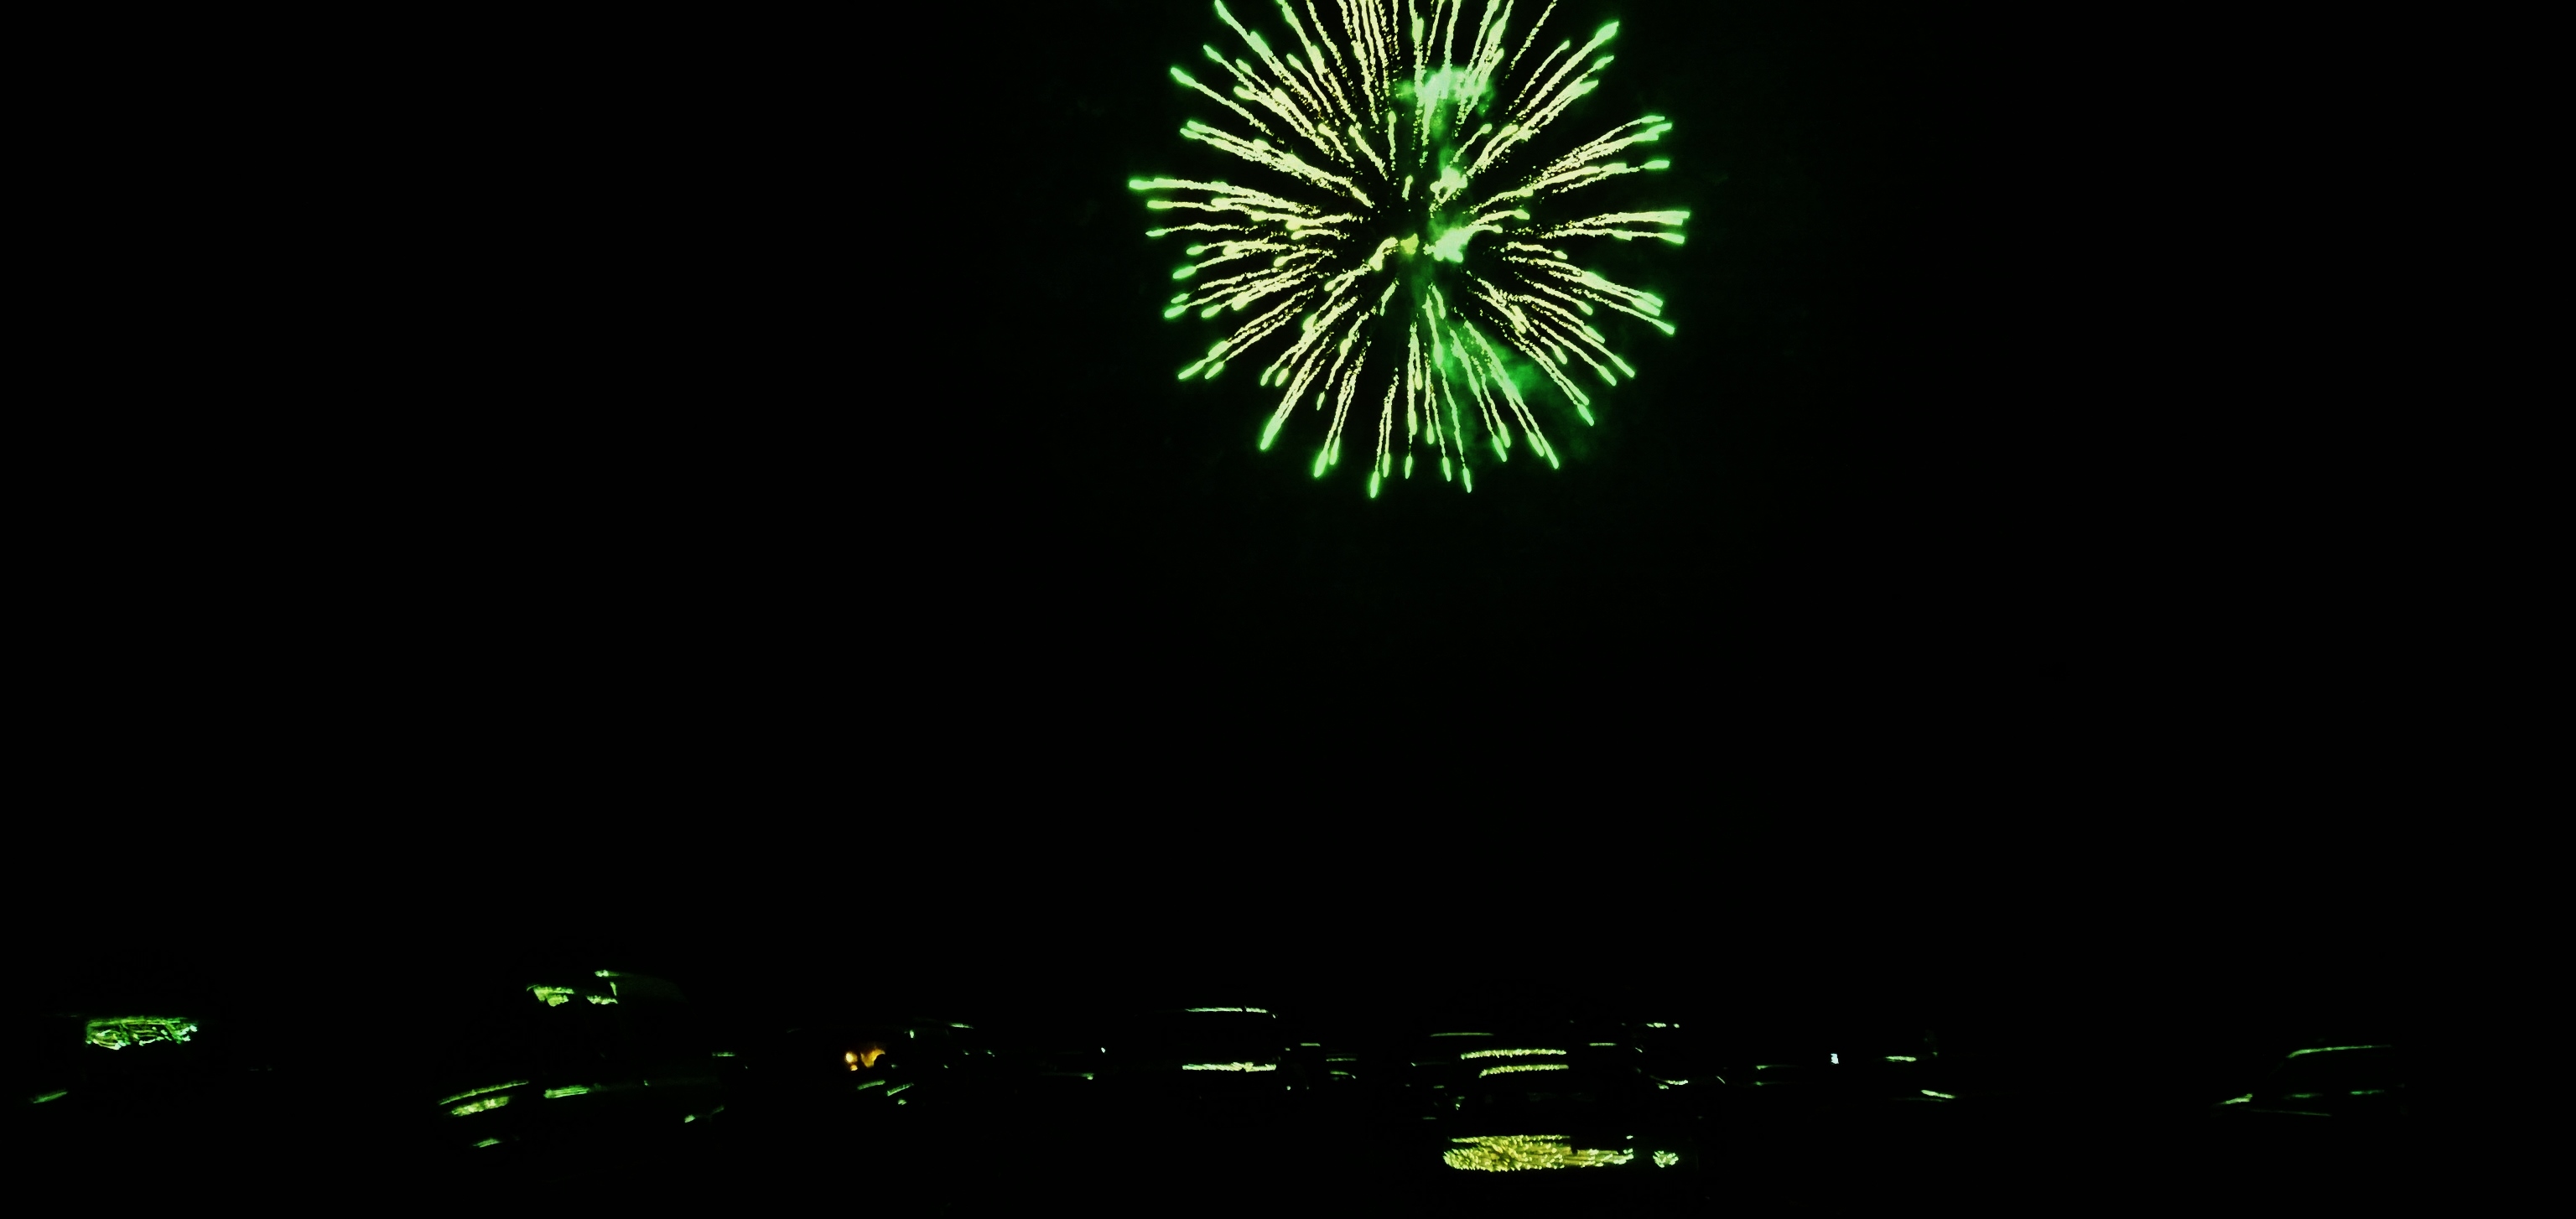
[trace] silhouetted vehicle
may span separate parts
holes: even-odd
[[[1285,1116],[1322,1066],[1315,1049],[1298,1045],[1295,1033],[1278,1014],[1259,1006],[1221,1006],[1123,1011],[1103,1020],[1094,1036],[1102,1051],[1095,1091],[1107,1102],[1131,1112],[1196,1123],[1265,1122]]]
[[[1486,1025],[1414,1038],[1407,1048],[1407,1077],[1400,1102],[1410,1120],[1395,1132],[1399,1173],[1442,1194],[1526,1196],[1532,1191],[1683,1196],[1700,1189],[1710,1150],[1686,1092],[1643,1068],[1638,1048],[1619,1038],[1590,1035],[1573,1024],[1516,1031]]]
[[[1322,1040],[1300,1042],[1295,1056],[1301,1060],[1306,1083],[1325,1104],[1346,1107],[1365,1105],[1390,1079],[1386,1056],[1364,1039],[1343,1033],[1320,1033]]]
[[[2247,1092],[2211,1106],[2212,1117],[2235,1126],[2255,1122],[2271,1124],[2283,1118],[2302,1125],[2326,1117],[2352,1122],[2381,1122],[2406,1117],[2408,1109],[2404,1066],[2396,1046],[2383,1044],[2313,1046],[2290,1052]]]
[[[1844,1121],[1906,1116],[1907,1111],[1947,1107],[1964,1099],[1974,1108],[1975,1089],[1966,1086],[1928,1033],[1916,1037],[1856,1034],[1844,1031],[1794,1039],[1764,1038],[1730,1044],[1711,1065],[1710,1077],[1747,1101],[1753,1114]]]
[[[845,1016],[813,1018],[772,1033],[751,1033],[722,1062],[730,1096],[747,1113],[788,1112],[800,1120],[923,1121],[932,1114],[1002,1103],[1012,1088],[1037,1069],[1032,1055],[1004,1051],[994,1037],[965,1021],[926,1018],[890,1019]]]
[[[1062,1197],[1067,1190],[1116,1198],[1115,1210],[1167,1214],[1192,1202],[1260,1202],[1289,1187],[1302,1188],[1357,1154],[1348,1146],[1292,1133],[1305,1087],[1300,1057],[1321,1048],[1300,1046],[1288,1022],[1268,1010],[1231,1003],[1198,1007],[992,1013],[990,1049],[999,1071],[977,1105],[957,1107],[941,1138],[881,1143],[903,1162],[899,1172],[939,1196],[979,1208],[1024,1209],[1025,1204],[995,1202],[995,1196]],[[911,1094],[931,1094],[937,1080]]]
[[[205,1018],[192,1009],[59,1011],[16,1021],[7,1047],[22,1138],[17,1147],[40,1172],[110,1165],[144,1155],[168,1167],[212,1168],[219,1160],[258,1153],[264,1145],[289,1145],[311,1108],[293,1104],[280,1077],[260,1055],[245,1051],[240,1024]]]
[[[664,979],[600,970],[548,977],[514,994],[496,994],[437,1063],[420,1107],[432,1142],[468,1164],[527,1164],[575,1172],[602,1157],[658,1155],[704,1142],[704,1131],[688,1129],[724,1113],[725,1104],[713,1052],[678,986]]]

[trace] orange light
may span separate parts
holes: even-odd
[[[858,1050],[846,1052],[844,1057],[851,1070],[855,1071],[864,1067],[872,1069],[876,1061],[885,1051],[881,1046],[874,1043],[864,1043]]]

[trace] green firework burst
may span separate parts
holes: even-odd
[[[1522,391],[1546,378],[1587,426],[1595,422],[1577,362],[1609,385],[1637,373],[1586,319],[1607,308],[1673,333],[1659,298],[1582,269],[1563,249],[1569,240],[1649,238],[1679,244],[1686,211],[1615,212],[1554,220],[1549,200],[1617,176],[1667,168],[1661,158],[1633,165],[1614,157],[1671,129],[1661,115],[1643,115],[1535,168],[1514,157],[1597,85],[1617,23],[1532,58],[1554,0],[1515,47],[1507,36],[1513,2],[1486,3],[1469,30],[1462,1],[1338,0],[1339,40],[1310,1],[1275,0],[1302,53],[1279,52],[1217,2],[1214,9],[1259,62],[1202,49],[1231,82],[1230,97],[1175,66],[1172,79],[1221,105],[1256,134],[1248,136],[1193,120],[1181,132],[1292,182],[1276,193],[1214,181],[1132,179],[1152,210],[1208,213],[1204,220],[1151,230],[1147,235],[1206,234],[1172,278],[1183,283],[1163,316],[1250,314],[1179,375],[1212,377],[1279,335],[1284,345],[1257,378],[1283,395],[1259,437],[1266,451],[1300,403],[1331,418],[1312,469],[1318,478],[1338,464],[1353,401],[1380,398],[1369,495],[1397,473],[1394,428],[1403,421],[1402,476],[1411,477],[1418,445],[1471,492],[1471,425],[1498,461],[1522,444],[1557,467],[1561,462]]]

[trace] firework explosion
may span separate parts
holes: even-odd
[[[1285,0],[1277,7],[1305,55],[1279,53],[1218,2],[1214,8],[1260,63],[1203,50],[1231,80],[1231,98],[1175,67],[1172,79],[1220,104],[1259,135],[1248,137],[1192,120],[1181,133],[1295,182],[1288,194],[1172,178],[1131,180],[1151,209],[1210,213],[1206,221],[1153,229],[1147,236],[1210,233],[1172,277],[1195,286],[1172,297],[1164,317],[1250,313],[1249,318],[1178,375],[1211,377],[1282,331],[1289,341],[1258,377],[1284,394],[1260,435],[1266,451],[1301,400],[1332,417],[1313,474],[1338,465],[1349,411],[1373,369],[1383,374],[1369,494],[1395,473],[1394,426],[1402,418],[1405,478],[1421,444],[1471,492],[1468,415],[1500,461],[1519,443],[1558,466],[1560,462],[1522,394],[1529,366],[1552,382],[1587,425],[1594,422],[1588,397],[1568,373],[1578,359],[1607,385],[1638,374],[1585,319],[1603,308],[1637,317],[1670,334],[1660,299],[1579,268],[1560,247],[1571,238],[1657,239],[1678,244],[1685,211],[1615,212],[1563,220],[1533,219],[1534,205],[1615,176],[1667,168],[1664,159],[1632,165],[1611,158],[1672,128],[1660,115],[1641,116],[1532,170],[1516,166],[1515,155],[1595,87],[1618,24],[1530,59],[1554,0],[1514,49],[1506,35],[1513,3],[1486,4],[1458,58],[1465,0],[1353,0],[1335,0],[1344,36],[1337,44],[1311,0],[1298,12]]]

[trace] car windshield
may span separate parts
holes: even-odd
[[[1570,1119],[1603,1111],[1638,1099],[1638,1084],[1633,1076],[1576,1063],[1524,1061],[1503,1064],[1518,1070],[1485,1068],[1453,1087],[1464,1113],[1488,1116],[1520,1115],[1532,1118],[1557,1114]]]

